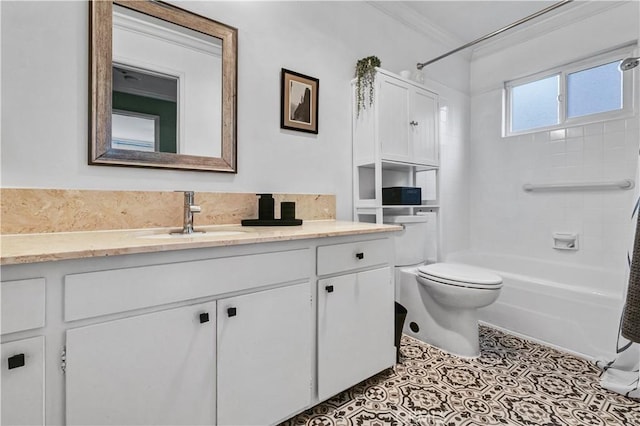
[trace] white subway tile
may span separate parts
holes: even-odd
[[[592,123],[594,124],[585,125],[583,128],[584,136],[595,135],[599,135],[603,133],[603,124],[601,123]]]
[[[534,143],[539,143],[541,144],[548,141],[549,139],[549,132],[545,131],[546,132],[538,132],[533,134],[533,139]]]
[[[614,133],[604,134],[603,147],[605,151],[613,149],[624,148],[626,141],[626,132],[616,132]]]
[[[583,164],[583,152],[581,151],[575,151],[571,152],[567,152],[566,155],[566,165],[570,167],[573,166],[582,166]]]
[[[551,166],[555,168],[560,167],[565,167],[567,162],[566,157],[567,159],[566,153],[559,153],[551,156],[551,160],[550,162]]]
[[[615,167],[618,166],[626,160],[626,152],[624,148],[614,148],[610,149],[604,149],[604,159],[605,165],[611,164]]]
[[[581,126],[577,127],[567,128],[567,138],[571,138],[582,137],[583,135],[583,128],[584,127]]]
[[[625,131],[626,126],[626,122],[623,118],[619,120],[614,120],[608,121],[604,123],[604,132],[605,134]]]
[[[564,139],[566,136],[566,130],[564,129],[557,129],[559,130],[554,130],[549,132],[549,139],[553,141],[554,140]]]
[[[603,137],[601,134],[597,135],[593,135],[585,136],[583,142],[583,147],[584,151],[592,151],[603,152]]]
[[[597,180],[602,179],[604,166],[602,164],[602,158],[598,156],[595,160],[590,159],[591,153],[585,151],[582,161],[584,167],[582,167],[582,178],[585,180]]]
[[[549,142],[549,151],[551,155],[562,153],[566,152],[566,144],[565,140],[554,140]]]
[[[640,128],[640,117],[632,117],[634,118],[627,119],[626,122],[626,129],[628,130],[632,129],[636,129]]]
[[[583,150],[584,142],[582,137],[576,137],[572,138],[566,139],[566,151],[568,152],[577,151],[581,151]]]

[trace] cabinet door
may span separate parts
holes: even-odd
[[[221,300],[218,306],[218,425],[269,425],[282,420],[309,405],[311,394],[311,303],[309,282]]]
[[[209,302],[73,329],[67,331],[66,401],[66,424],[154,425],[171,424],[197,425],[215,423],[215,302]]]
[[[1,404],[2,410],[1,421],[2,425],[44,425],[44,337],[37,337],[18,341],[1,344],[2,362],[1,385]]]
[[[380,83],[377,88],[379,92],[376,106],[378,109],[378,131],[381,149],[381,154],[383,159],[400,161],[410,161],[409,132],[409,86],[403,82],[395,79],[380,75]]]
[[[394,332],[394,294],[390,267],[319,280],[318,285],[318,393],[321,401],[326,399],[393,365],[395,361]]]
[[[438,139],[436,122],[437,114],[437,101],[435,95],[429,92],[417,88],[412,92],[411,131],[411,145],[413,152],[413,157],[412,161],[419,164],[438,165]]]

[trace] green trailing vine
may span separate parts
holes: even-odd
[[[376,67],[380,67],[381,63],[380,59],[375,56],[369,56],[357,61],[356,66],[356,85],[357,115],[359,116],[361,110],[363,110],[373,105],[374,97],[374,82],[376,71]]]

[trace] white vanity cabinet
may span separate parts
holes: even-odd
[[[1,425],[43,425],[45,421],[45,338],[39,330],[45,326],[45,305],[46,295],[44,278],[30,278],[20,280],[2,281],[1,286],[1,309],[2,319],[1,323],[3,342],[6,336],[15,336],[33,329],[36,336],[28,338],[14,337],[0,345],[1,351],[1,390]]]
[[[388,265],[390,249],[388,239],[318,247],[318,274],[342,274],[320,279],[317,286],[318,312],[317,324],[318,368],[318,395],[320,402],[365,379],[395,364],[394,327],[394,289],[391,269]]]
[[[13,312],[2,328],[2,424],[101,425],[275,425],[395,364],[393,340],[393,252],[388,227],[348,224],[328,225],[330,230],[305,239],[89,258],[2,266],[3,282],[2,306]],[[344,226],[363,230],[363,234],[331,235]],[[8,368],[8,358],[24,353],[24,366],[19,361]],[[333,284],[333,293],[325,289]]]
[[[45,382],[44,337],[40,336],[1,344],[1,358],[2,356],[1,391],[1,425],[44,425]]]
[[[142,425],[196,425],[215,424],[215,408],[216,302],[210,302],[151,313],[68,330],[66,334],[66,424],[73,425],[106,424],[111,425],[137,424]]]
[[[312,318],[310,284],[306,282],[299,284],[218,300],[218,372],[217,376],[218,392],[218,425],[269,425],[284,420],[291,414],[308,407],[311,402],[312,367],[311,361]]]

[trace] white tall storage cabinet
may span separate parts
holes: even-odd
[[[419,84],[378,68],[375,80],[374,103],[358,113],[355,92],[355,84],[353,84],[353,109],[352,132],[353,146],[354,220],[382,223],[384,214],[415,214],[419,212],[438,212],[439,131],[438,126],[438,95]],[[421,205],[382,205],[382,188],[396,186],[425,186],[429,189],[423,188],[422,201]]]

